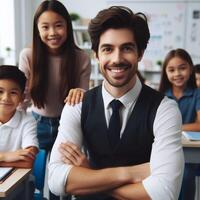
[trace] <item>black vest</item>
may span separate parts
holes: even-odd
[[[86,92],[84,96],[83,105],[82,103],[81,121],[82,129],[84,137],[84,142],[88,152],[92,168],[100,169],[100,168],[120,166],[136,165],[137,164],[148,162],[150,159],[152,144],[154,139],[153,130],[153,125],[157,109],[164,96],[158,92],[143,84],[139,97],[128,121],[120,142],[117,145],[115,149],[112,149],[109,143],[107,132],[107,128],[105,116],[104,112],[104,108],[102,96],[102,91],[101,85],[95,88]],[[102,193],[98,194],[82,196],[78,196],[74,199],[79,200],[114,200],[115,198]]]
[[[85,94],[82,106],[81,123],[84,137],[84,141],[86,148],[88,152],[92,167],[97,169],[109,167],[123,166],[127,166],[139,164],[149,162],[151,153],[152,144],[154,139],[153,130],[153,125],[157,109],[164,96],[158,92],[147,86],[143,85],[137,101],[135,106],[128,121],[119,143],[117,144],[115,150],[110,146],[108,137],[106,121],[104,112],[104,108],[102,96],[102,90],[101,85],[88,91]]]

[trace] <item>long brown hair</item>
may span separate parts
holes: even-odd
[[[164,60],[162,69],[160,85],[159,86],[159,91],[163,93],[164,93],[169,89],[173,86],[172,85],[168,79],[166,71],[166,68],[170,60],[175,57],[178,57],[182,59],[188,63],[190,65],[191,71],[192,72],[189,79],[187,83],[187,86],[191,88],[196,88],[197,86],[196,87],[195,75],[193,62],[190,55],[189,54],[186,50],[182,49],[178,48],[180,49],[175,49],[170,51],[166,56]]]
[[[30,80],[30,84],[29,86],[31,97],[35,106],[39,108],[44,107],[46,100],[46,94],[48,86],[48,70],[50,70],[48,66],[48,53],[46,45],[42,41],[39,34],[38,25],[38,20],[41,14],[46,11],[52,11],[60,15],[65,19],[67,27],[67,37],[66,41],[62,44],[62,51],[60,55],[61,59],[60,78],[61,76],[60,89],[59,87],[60,93],[60,98],[62,101],[67,94],[70,88],[77,87],[79,81],[76,77],[77,70],[76,66],[76,49],[79,50],[74,41],[72,25],[69,13],[65,7],[62,3],[56,0],[46,0],[41,3],[36,12],[34,17],[33,28],[32,56],[32,63]]]

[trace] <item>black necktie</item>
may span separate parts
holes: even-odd
[[[113,147],[119,142],[120,138],[121,123],[120,120],[119,110],[122,105],[122,103],[118,100],[113,100],[110,104],[110,105],[112,109],[112,114],[110,119],[108,132],[109,136],[109,139],[112,147]]]

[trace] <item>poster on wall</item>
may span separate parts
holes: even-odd
[[[187,21],[186,39],[186,48],[190,53],[193,59],[194,64],[200,63],[200,3],[190,3],[188,7],[188,11],[187,16],[188,14]]]

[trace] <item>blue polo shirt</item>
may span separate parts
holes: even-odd
[[[186,88],[183,95],[180,99],[176,99],[176,98],[173,94],[171,89],[168,89],[165,94],[167,96],[172,99],[173,99],[177,102],[182,115],[183,124],[190,123],[194,122],[196,120],[197,112],[198,111],[200,111],[200,89],[195,88],[197,89]]]

